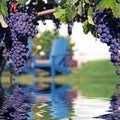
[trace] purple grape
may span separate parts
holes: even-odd
[[[120,84],[117,84],[116,87],[118,89],[120,89]]]
[[[98,117],[104,120],[120,120],[120,108],[119,110],[120,104],[120,94],[114,94],[111,98],[110,102],[110,106],[108,111],[109,113],[102,115],[101,115]],[[119,89],[120,85],[115,86]]]
[[[118,75],[120,75],[120,70],[117,70],[116,73]]]
[[[11,58],[14,64],[14,70],[16,75],[22,72],[22,70],[24,67],[24,63],[28,56],[29,52],[27,47],[28,41],[28,37],[34,37],[38,32],[38,30],[36,28],[36,23],[35,23],[37,12],[34,7],[33,9],[28,8],[24,5],[19,5],[18,3],[17,8],[17,12],[14,12],[10,11],[8,16],[6,18],[6,22],[7,22],[9,26],[9,30],[5,33],[1,40],[2,40],[2,44],[4,48],[3,52],[3,56],[8,62]],[[8,1],[8,7],[12,4],[13,6],[13,3]],[[22,63],[19,63],[20,62]]]
[[[3,100],[3,104],[1,110],[0,116],[1,116],[3,120],[27,120],[28,116],[28,112],[32,111],[31,110],[30,107],[29,100],[27,100],[27,97],[26,97],[24,92],[22,88],[17,84],[15,84],[15,88],[14,89],[13,94],[8,96],[8,95],[6,96],[4,102]]]
[[[98,28],[100,29],[97,29],[97,33],[100,34],[102,33],[102,29]]]
[[[68,34],[71,35],[72,33],[72,24],[70,22],[68,25]]]
[[[100,41],[103,43],[106,43],[110,48],[109,47],[109,51],[111,54],[111,58],[110,56],[111,61],[114,65],[115,66],[120,66],[120,43],[119,39],[120,33],[120,19],[115,18],[112,13],[112,11],[109,7],[108,9],[106,8],[102,11],[104,12],[98,12],[97,10],[96,14],[94,13],[96,15],[92,15],[94,16],[94,21],[96,29],[97,32],[100,37]],[[115,73],[118,75],[120,75],[119,70]]]

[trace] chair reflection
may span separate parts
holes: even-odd
[[[34,103],[37,105],[36,108],[33,109],[33,113],[34,113],[33,116],[44,120],[48,119],[48,118],[45,117],[49,117],[49,119],[50,120],[58,120],[66,118],[70,118],[71,116],[71,112],[73,112],[72,104],[72,100],[69,98],[68,93],[71,89],[71,86],[69,85],[65,85],[57,89],[54,89],[54,91],[50,91],[50,93],[39,92],[35,92],[33,93]],[[34,112],[35,110],[37,112]],[[41,115],[42,119],[40,117]],[[33,120],[36,118],[32,119]]]

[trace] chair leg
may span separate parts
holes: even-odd
[[[50,84],[51,89],[51,93],[54,93],[55,91],[55,73],[56,75],[54,67],[51,67],[51,86]]]

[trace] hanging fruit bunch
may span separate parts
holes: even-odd
[[[37,12],[34,8],[32,9],[28,7],[24,4],[19,4],[16,0],[12,1],[8,0],[10,1],[7,1],[8,16],[5,17],[5,20],[8,26],[8,28],[4,34],[1,40],[2,41],[2,45],[4,48],[3,53],[3,57],[4,57],[6,61],[12,60],[13,62],[13,67],[16,75],[17,75],[22,72],[22,71],[24,67],[24,63],[26,59],[27,59],[29,55],[29,51],[27,47],[28,43],[28,39],[29,37],[33,37],[39,32],[36,29],[36,27],[38,24],[36,20]]]

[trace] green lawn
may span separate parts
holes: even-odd
[[[104,60],[100,61],[95,61],[89,62],[85,64],[80,68],[71,68],[73,74],[69,75],[58,75],[56,78],[56,82],[60,84],[70,84],[72,85],[74,90],[79,90],[84,96],[91,97],[105,97],[109,98],[116,92],[118,93],[119,91],[115,88],[117,83],[120,83],[120,76],[117,76],[115,73],[116,69],[113,65],[109,60]],[[22,84],[32,84],[32,83],[34,80],[33,76],[31,75],[20,75],[16,80]],[[48,73],[44,72],[40,72],[38,77],[35,79],[39,82],[39,86],[47,85],[44,83],[46,82],[50,82],[50,79],[52,79],[48,76],[44,76]],[[7,72],[4,72],[2,76],[2,83],[5,87],[5,85],[9,85],[9,76]]]

